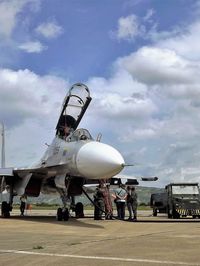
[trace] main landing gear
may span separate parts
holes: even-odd
[[[63,203],[63,208],[58,208],[57,211],[57,221],[68,221],[69,219],[69,208],[67,208],[67,204],[69,200],[68,193],[67,194],[67,189],[57,188],[58,191],[60,195],[61,199]]]
[[[63,221],[61,220],[65,221],[68,221],[69,217],[69,209],[67,208],[58,208],[57,211],[57,221]]]

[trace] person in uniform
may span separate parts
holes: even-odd
[[[94,194],[94,204],[95,202],[94,211],[94,220],[102,220],[102,216],[104,209],[104,197],[102,185],[100,184],[96,189],[95,193]]]
[[[112,219],[113,215],[113,210],[111,197],[110,192],[110,186],[107,184],[108,185],[104,184],[104,190],[103,192],[104,196],[105,212],[105,219]]]
[[[12,210],[12,206],[10,204],[10,186],[8,185],[7,184],[5,188],[2,192],[1,197],[2,202],[1,207],[1,216],[5,218],[9,218],[10,216],[10,211]]]
[[[135,187],[132,187],[132,188],[128,186],[127,189],[127,207],[129,212],[129,216],[128,220],[133,221],[137,221],[137,204],[138,206],[137,199],[137,194],[135,190]]]
[[[119,186],[120,187],[115,190],[115,203],[116,203],[118,219],[123,220],[124,220],[125,216],[125,208],[126,202],[127,192],[125,188],[125,185],[124,184],[120,184]]]
[[[27,196],[26,195],[22,195],[20,198],[21,204],[20,203],[20,208],[21,214],[19,215],[24,216],[24,212],[26,208],[27,198]]]

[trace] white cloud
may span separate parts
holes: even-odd
[[[148,9],[145,16],[144,16],[143,20],[148,22],[152,22],[152,17],[155,13],[155,11],[152,7],[151,9]]]
[[[169,49],[164,49],[153,47],[143,47],[136,52],[117,61],[120,64],[132,74],[136,79],[149,85],[156,84],[185,84],[194,83],[198,78],[198,82],[199,80],[198,73],[200,69],[200,64],[197,62],[188,61],[180,56],[174,51]]]
[[[47,76],[41,77],[32,72],[28,70],[23,70],[15,71],[7,69],[0,69],[0,80],[1,84],[0,97],[1,102],[0,107],[0,121],[6,120],[7,126],[11,127],[23,122],[26,118],[33,118],[42,119],[47,117],[50,113],[54,111],[54,108],[59,108],[56,105],[57,101],[59,101],[65,85],[67,84],[64,80],[57,78],[53,76]]]
[[[93,78],[88,81],[88,86],[93,88],[93,101],[91,104],[92,109],[91,114],[92,114],[99,118],[100,123],[104,123],[102,126],[110,127],[109,126],[111,123],[113,125],[113,129],[120,126],[124,128],[125,126],[124,132],[128,131],[127,130],[127,124],[131,120],[131,125],[139,121],[141,123],[150,117],[154,113],[156,112],[157,108],[147,94],[147,87],[133,79],[129,73],[120,68],[116,68],[114,75],[110,79],[98,78]]]
[[[0,3],[0,37],[3,38],[10,38],[13,32],[13,31],[17,24],[18,20],[17,21],[17,16],[23,9],[28,3],[35,3],[35,4],[39,2],[39,0],[1,0]]]
[[[167,38],[163,38],[156,43],[156,46],[173,50],[181,56],[190,60],[194,60],[195,61],[200,60],[200,46],[198,45],[200,41],[200,21],[198,20],[197,20],[193,23],[188,25],[181,29],[183,30],[178,32],[177,33],[175,37],[173,33],[177,31],[172,32],[170,37],[168,33]]]
[[[118,21],[118,28],[116,34],[117,39],[120,40],[127,40],[131,41],[135,39],[135,37],[136,37],[143,34],[145,31],[145,27],[139,24],[138,17],[133,14],[132,15],[125,17],[121,17]]]
[[[29,41],[31,42],[26,42],[19,45],[18,48],[25,51],[25,52],[30,53],[40,53],[48,48],[41,43],[42,42],[36,41]]]
[[[23,70],[15,71],[8,69],[0,69],[0,81],[1,85],[0,96],[0,121],[4,122],[6,130],[6,158],[7,166],[13,166],[28,165],[39,159],[45,148],[44,142],[50,143],[55,132],[55,128],[63,99],[67,91],[66,90],[69,86],[67,81],[54,76],[40,76],[28,70]]]
[[[62,34],[63,32],[63,28],[56,23],[58,22],[53,21],[51,22],[43,23],[39,25],[36,29],[36,32],[40,34],[46,38],[50,39],[51,38],[55,38]]]

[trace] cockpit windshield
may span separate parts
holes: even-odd
[[[78,129],[73,132],[67,139],[67,141],[72,142],[83,140],[87,141],[88,140],[93,140],[93,139],[88,130],[86,129],[80,128],[82,129]]]

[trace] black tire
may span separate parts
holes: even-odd
[[[62,218],[64,221],[68,221],[69,219],[69,212],[68,208],[66,209],[62,212]]]
[[[10,204],[9,204],[5,201],[3,201],[1,207],[1,214],[3,218],[9,218],[10,216]]]
[[[57,221],[62,221],[62,208],[58,208],[57,211]]]
[[[169,208],[168,207],[167,215],[168,213],[168,218],[172,219],[171,218],[173,217],[171,212]]]
[[[83,218],[84,216],[84,212],[83,211],[84,207],[82,203],[80,202],[78,202],[75,207],[75,216],[78,218]]]
[[[157,209],[153,209],[153,216],[155,216],[156,218],[157,214]]]
[[[174,209],[172,213],[172,218],[175,219],[179,219],[180,218],[180,214]]]

